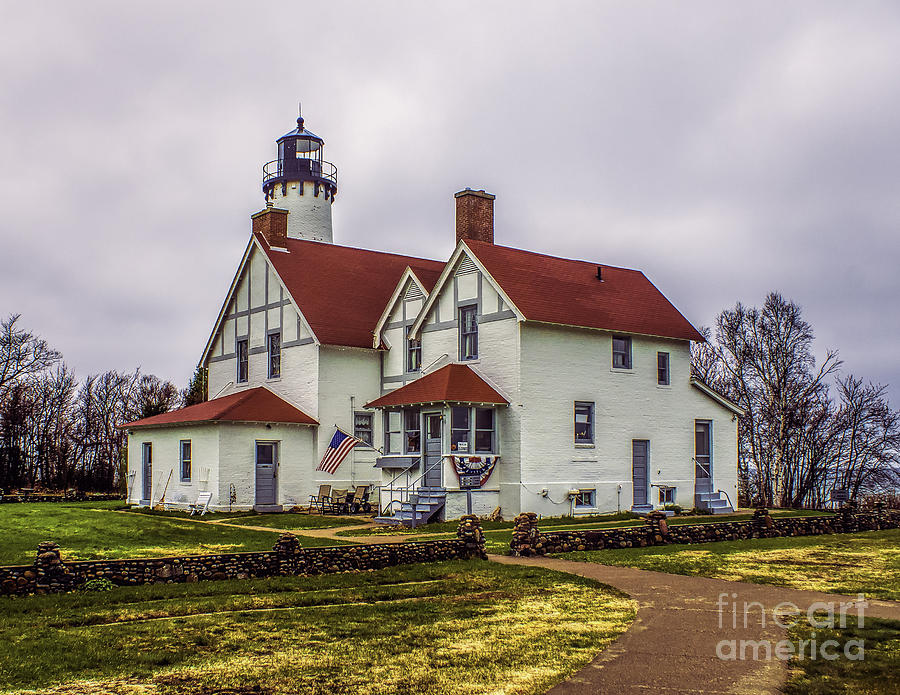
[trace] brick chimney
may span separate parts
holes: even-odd
[[[462,239],[482,241],[488,243],[494,244],[493,205],[494,195],[481,190],[466,189],[455,194],[456,202],[456,237],[457,243]]]
[[[276,208],[269,201],[265,209],[252,215],[252,232],[261,234],[266,240],[270,247],[286,248],[288,210]]]

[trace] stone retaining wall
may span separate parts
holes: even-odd
[[[688,544],[759,538],[845,533],[893,528],[900,528],[900,512],[881,509],[867,513],[858,513],[849,508],[842,512],[828,516],[810,517],[793,517],[773,519],[765,508],[755,511],[753,520],[669,526],[664,512],[653,512],[648,515],[644,526],[607,529],[542,532],[538,529],[538,519],[535,513],[525,513],[517,516],[510,546],[512,555],[527,556],[587,550],[616,549],[654,545]]]
[[[380,569],[397,565],[457,559],[486,558],[483,533],[477,517],[465,516],[460,521],[456,539],[390,544],[352,545],[329,547],[302,548],[299,538],[289,533],[282,534],[271,551],[138,559],[75,561],[65,562],[61,559],[59,546],[53,542],[40,543],[34,565],[0,567],[0,595],[20,595],[63,592],[77,589],[88,580],[105,578],[118,585],[132,585],[295,575],[311,575]]]

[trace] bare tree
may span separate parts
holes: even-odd
[[[48,369],[61,359],[61,354],[50,348],[46,341],[16,326],[21,315],[13,314],[6,319],[0,321],[0,399],[6,389],[23,379]]]

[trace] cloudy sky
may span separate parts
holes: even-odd
[[[643,270],[696,325],[710,325],[718,311],[737,302],[760,304],[768,290],[779,290],[802,305],[818,336],[817,349],[839,348],[847,369],[892,386],[893,403],[900,406],[900,323],[897,306],[900,295],[900,4],[893,2],[464,2],[155,2],[4,3],[0,32],[0,314],[21,313],[23,325],[45,336],[80,374],[137,367],[184,384],[198,359],[249,234],[249,215],[263,206],[259,168],[275,155],[274,139],[292,128],[300,99],[308,127],[326,139],[326,158],[338,165],[341,187],[333,210],[336,242],[443,259],[453,245],[453,193],[466,185],[495,192],[497,243]]]

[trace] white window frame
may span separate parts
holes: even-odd
[[[403,429],[404,421],[403,411],[397,410],[386,410],[384,413],[384,439],[385,443],[384,450],[386,454],[399,454],[403,453],[404,447],[403,439],[404,435]],[[391,434],[396,434],[398,444],[396,448],[391,445]],[[398,420],[397,428],[393,429],[391,423],[391,416],[397,416]]]

